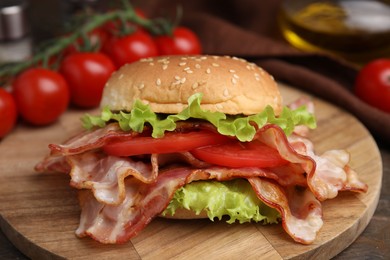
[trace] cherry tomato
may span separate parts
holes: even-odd
[[[13,128],[16,122],[17,118],[17,110],[16,103],[13,96],[3,88],[0,88],[0,138],[1,138],[7,135]]]
[[[95,29],[88,33],[88,38],[92,47],[98,46],[99,47],[93,50],[97,51],[100,51],[108,39],[109,38],[109,34],[105,29],[101,28],[95,28]],[[84,39],[80,38],[76,40],[76,43],[70,45],[62,51],[65,56],[77,52],[79,52],[79,48],[84,46],[85,44]]]
[[[228,137],[208,131],[198,131],[196,132],[181,133],[167,132],[162,138],[144,137],[138,137],[125,141],[120,141],[111,143],[104,146],[103,149],[107,154],[118,156],[128,156],[144,154],[155,154],[170,153],[188,151],[198,147],[223,143],[229,140]]]
[[[155,41],[160,55],[176,55],[191,54],[195,55],[201,53],[201,44],[196,34],[189,29],[184,27],[176,27],[173,32],[173,36],[159,36],[155,38]]]
[[[251,142],[244,142],[244,143],[236,141],[218,145],[202,147],[192,150],[191,153],[197,158],[209,163],[217,165],[235,168],[242,167],[273,167],[283,165],[287,163],[280,155],[278,151],[258,141],[255,140]]]
[[[17,77],[13,83],[13,91],[18,109],[22,117],[28,122],[37,125],[44,125],[52,123],[67,109],[69,102],[69,88],[64,78],[57,72],[41,68],[32,68],[23,72]]]
[[[69,85],[71,97],[71,102],[77,106],[83,108],[90,108],[98,106],[100,103],[104,86],[111,75],[115,71],[115,67],[111,59],[104,54],[100,53],[74,53],[65,57],[61,64],[60,69],[61,74],[64,76]]]
[[[371,62],[364,66],[358,74],[355,83],[355,92],[357,96],[367,103],[384,111],[390,113],[390,59],[379,59]]]
[[[116,20],[112,20],[104,24],[101,28],[107,32],[107,33],[112,35],[116,35],[120,34],[121,30],[121,28],[123,25],[121,20],[119,19],[114,19]],[[140,9],[139,8],[135,8],[135,11],[138,16],[142,18],[146,19],[147,17],[144,12]],[[134,24],[132,22],[128,21],[126,22],[126,26],[134,26]],[[140,26],[136,26],[140,29],[143,28]]]
[[[149,34],[142,30],[138,30],[133,33],[119,38],[113,37],[107,41],[106,45],[104,46],[103,50],[114,62],[118,69],[125,64],[133,62],[138,60],[142,58],[157,56],[158,54],[157,48],[152,38]]]

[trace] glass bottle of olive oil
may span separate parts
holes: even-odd
[[[318,0],[285,0],[282,5],[279,20],[280,27],[283,35],[288,42],[297,48],[310,51],[323,51],[332,53],[358,64],[363,64],[370,60],[381,57],[390,57],[390,0],[327,0],[322,1]]]

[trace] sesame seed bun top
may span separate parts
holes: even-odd
[[[205,56],[169,56],[149,58],[125,65],[112,75],[104,88],[101,106],[107,106],[112,110],[131,110],[133,102],[137,99],[150,105],[153,111],[157,113],[178,113],[186,107],[188,98],[195,93],[203,93],[201,108],[212,111],[218,111],[228,114],[243,114],[247,115],[259,113],[268,105],[273,106],[276,115],[280,113],[282,106],[282,99],[276,83],[268,73],[254,64],[238,58],[222,56]]]

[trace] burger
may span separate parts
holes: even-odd
[[[75,235],[82,237],[89,236],[102,243],[123,243],[135,236],[156,217],[181,219],[208,218],[214,221],[225,220],[229,223],[260,222],[265,224],[280,223],[293,240],[305,244],[312,243],[323,224],[321,202],[327,199],[335,198],[340,191],[366,192],[367,185],[359,181],[356,173],[349,166],[349,154],[342,150],[332,150],[317,156],[307,135],[308,131],[316,126],[312,102],[307,99],[300,99],[283,107],[281,94],[273,77],[256,65],[239,57],[205,56],[169,56],[149,58],[125,65],[112,75],[105,86],[101,103],[101,113],[97,115],[85,115],[82,120],[85,130],[61,144],[49,144],[50,153],[35,167],[38,172],[63,172],[70,175],[70,185],[79,190],[78,194],[81,210],[80,223]]]

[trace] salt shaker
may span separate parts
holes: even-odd
[[[29,35],[29,28],[26,15],[27,3],[25,0],[1,0],[0,3],[0,64],[5,63],[16,62],[24,60],[30,57],[32,53],[32,41]]]

